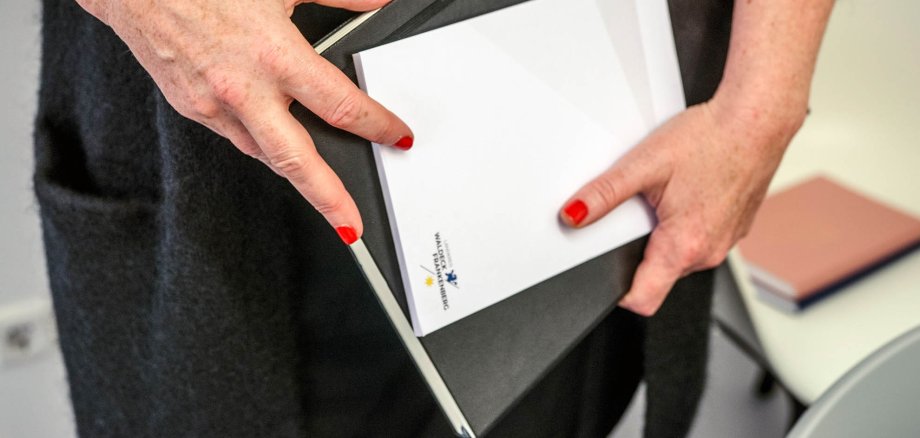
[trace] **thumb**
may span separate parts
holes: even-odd
[[[572,227],[581,227],[591,224],[604,216],[625,201],[655,186],[663,178],[659,178],[661,171],[656,164],[654,157],[642,152],[646,149],[640,144],[624,156],[605,172],[581,188],[568,200],[560,211],[560,216],[563,222]]]

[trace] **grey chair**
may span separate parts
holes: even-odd
[[[911,438],[920,437],[920,325],[882,347],[849,371],[808,408],[786,438],[821,438],[825,437],[844,438],[848,437]]]
[[[726,262],[716,269],[712,314],[713,321],[718,329],[742,352],[760,368],[760,373],[753,389],[757,397],[766,398],[777,388],[782,391],[783,396],[789,400],[790,412],[787,430],[791,428],[808,406],[795,397],[776,376],[760,341],[753,323],[744,303],[730,263]]]

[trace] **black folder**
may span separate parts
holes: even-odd
[[[642,238],[556,276],[483,310],[419,339],[424,349],[472,430],[456,432],[472,436],[484,434],[557,363],[613,309],[620,295],[625,292],[643,252],[646,240]],[[368,141],[331,127],[302,107],[294,106],[293,111],[312,135],[322,156],[339,175],[360,209],[365,225],[363,241],[402,310],[403,321],[409,321],[408,308],[382,191],[371,147]],[[522,2],[517,0],[397,0],[372,14],[360,15],[316,45],[319,52],[356,82],[353,53]]]

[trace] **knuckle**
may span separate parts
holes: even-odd
[[[707,256],[707,243],[705,238],[697,234],[693,234],[684,240],[682,246],[682,258],[681,260],[684,267],[688,267],[696,265],[699,261]]]
[[[213,119],[218,117],[222,110],[219,104],[213,99],[205,97],[194,97],[189,103],[189,107],[187,111],[194,118]]]
[[[604,205],[612,207],[618,203],[619,195],[619,191],[613,177],[609,174],[595,180],[593,187],[594,191],[600,199]]]
[[[233,111],[238,111],[243,108],[248,99],[248,93],[247,88],[242,81],[235,79],[228,75],[223,73],[206,73],[205,76],[207,85],[214,100],[217,105],[225,107]]]
[[[259,64],[267,68],[272,69],[281,66],[284,58],[284,46],[277,43],[267,42],[260,45],[256,50],[256,57]]]
[[[172,104],[172,106],[178,114],[188,119],[198,121],[206,126],[208,125],[204,122],[207,118],[200,115],[196,109],[194,108],[195,106],[194,102],[186,102],[182,103],[178,103]]]
[[[345,205],[345,200],[341,197],[329,197],[314,202],[313,205],[316,210],[322,215],[326,215],[341,211]]]
[[[252,158],[263,160],[266,158],[263,152],[255,145],[250,142],[239,139],[231,139],[235,146],[244,154]]]
[[[330,125],[340,129],[345,129],[356,124],[364,115],[364,110],[362,101],[356,92],[349,92],[335,105],[331,113],[327,114],[324,118]]]
[[[274,154],[268,158],[270,165],[282,173],[287,178],[293,182],[299,182],[303,180],[304,175],[308,173],[309,161],[303,153],[288,151],[282,151],[282,152]]]
[[[278,42],[265,44],[258,48],[256,54],[256,58],[262,68],[274,77],[283,80],[287,80],[295,75],[296,65],[291,56],[288,56],[288,45],[280,41]]]

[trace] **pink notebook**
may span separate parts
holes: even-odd
[[[844,187],[824,177],[819,176],[768,197],[758,213],[749,234],[739,245],[761,297],[785,310],[799,310],[817,299],[862,276],[920,245],[920,220]]]

